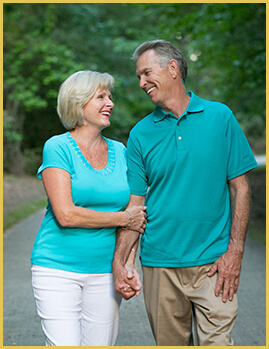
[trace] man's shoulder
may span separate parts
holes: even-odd
[[[211,100],[209,100],[198,97],[203,106],[203,114],[205,118],[214,122],[218,123],[220,127],[222,127],[228,123],[231,119],[233,117],[233,113],[231,109],[227,105],[222,102]]]
[[[137,134],[141,132],[150,132],[151,127],[154,125],[153,117],[154,111],[152,112],[139,121],[137,123],[132,129],[130,133],[131,136],[131,134],[133,135]]]
[[[227,114],[231,114],[232,112],[230,108],[225,104],[221,102],[217,101],[208,100],[200,98],[203,102],[205,111],[220,112]]]

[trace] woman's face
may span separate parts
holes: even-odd
[[[102,130],[103,129],[110,126],[110,118],[114,105],[112,101],[112,97],[109,89],[105,88],[106,89],[98,89],[94,95],[87,103],[83,108],[84,116],[84,121],[83,125],[89,125],[94,126]]]

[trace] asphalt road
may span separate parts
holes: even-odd
[[[44,340],[39,319],[36,313],[30,280],[30,256],[35,236],[43,218],[44,211],[42,210],[11,228],[4,234],[3,243],[4,251],[3,282],[3,346],[44,346]],[[266,251],[265,246],[247,237],[240,284],[238,293],[239,301],[239,311],[233,332],[233,337],[235,341],[235,346],[266,346]],[[127,302],[123,300],[120,311],[120,328],[116,346],[154,346],[155,344],[150,328],[144,306],[143,296],[136,297]]]

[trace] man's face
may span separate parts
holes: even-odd
[[[167,102],[171,96],[171,86],[173,79],[169,71],[169,65],[166,67],[161,67],[159,63],[159,59],[157,55],[154,50],[148,50],[140,56],[137,61],[136,68],[136,74],[140,81],[140,86],[148,95],[151,99],[153,103],[158,105],[161,107],[166,106]]]

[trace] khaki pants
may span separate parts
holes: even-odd
[[[214,292],[217,277],[216,273],[212,278],[206,275],[212,264],[203,266],[184,268],[159,268],[143,267],[143,273],[144,293],[146,308],[153,333],[157,346],[186,346],[193,345],[193,339],[192,330],[194,330],[194,344],[201,346],[224,346],[233,345],[233,341],[231,337],[231,332],[237,313],[237,295],[235,295],[233,301],[222,302],[221,296],[215,297]]]

